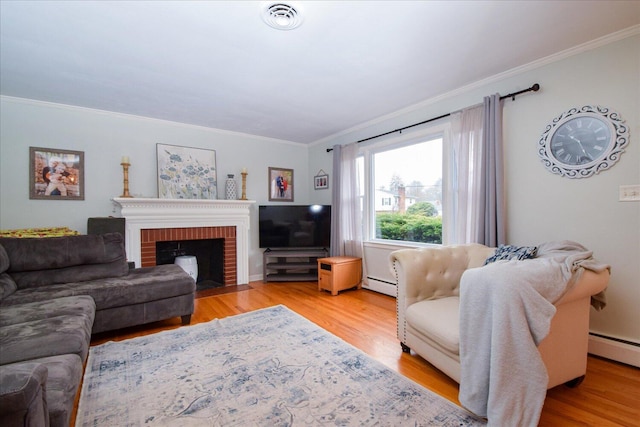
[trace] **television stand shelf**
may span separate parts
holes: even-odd
[[[327,257],[328,255],[328,250],[324,248],[306,248],[302,249],[268,249],[263,252],[263,282],[278,281],[318,281],[317,259]]]

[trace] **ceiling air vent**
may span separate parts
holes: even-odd
[[[281,30],[290,30],[298,27],[303,21],[299,6],[294,7],[291,3],[277,2],[269,2],[264,7],[262,15],[263,21],[273,28]]]

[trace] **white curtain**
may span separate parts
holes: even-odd
[[[332,210],[331,256],[349,256],[362,257],[362,220],[361,203],[359,195],[360,185],[356,159],[358,153],[357,142],[343,146],[337,145],[333,147],[333,167]]]
[[[502,138],[502,106],[499,94],[485,97],[483,104],[451,114],[451,145],[448,157],[447,174],[446,206],[452,214],[452,221],[443,224],[446,244],[479,243],[494,247],[505,242],[505,216]]]
[[[449,187],[446,193],[446,209],[453,214],[447,217],[451,219],[443,224],[446,244],[461,244],[474,242],[477,234],[480,220],[479,215],[480,194],[479,190],[482,153],[483,107],[479,105],[451,114],[451,142],[448,158],[448,177],[445,181]]]

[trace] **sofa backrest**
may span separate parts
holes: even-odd
[[[126,259],[123,236],[118,233],[108,233],[101,235],[85,235],[43,238],[0,238],[0,243],[5,249],[9,259],[9,267],[6,272],[14,279],[18,289],[22,289],[53,284],[76,282],[127,275],[129,269]]]
[[[8,255],[3,247],[0,244],[0,301],[11,294],[16,291],[17,287],[14,280],[5,272],[9,269],[10,263]]]
[[[420,248],[416,249],[404,249],[395,251],[390,254],[391,267],[395,270],[396,278],[408,305],[426,299],[436,299],[451,296],[459,296],[459,280],[466,269],[483,266],[487,257],[494,253],[495,249],[480,244],[466,244]]]

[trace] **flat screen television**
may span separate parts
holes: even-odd
[[[330,248],[331,221],[331,205],[267,205],[259,207],[259,248],[279,249],[284,248]]]

